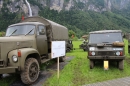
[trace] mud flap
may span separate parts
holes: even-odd
[[[104,70],[108,70],[109,68],[109,61],[108,60],[104,60]]]

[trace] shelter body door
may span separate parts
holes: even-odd
[[[49,53],[48,52],[48,46],[47,42],[46,29],[44,25],[39,25],[37,31],[37,41],[36,39],[37,43],[37,48],[39,52],[41,55]]]

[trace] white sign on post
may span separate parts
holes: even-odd
[[[65,56],[65,41],[52,41],[52,47],[51,45],[52,49],[51,54],[51,58],[55,58],[63,56]]]
[[[57,58],[57,77],[59,80],[59,57],[64,56],[65,56],[65,41],[52,41],[52,46],[51,44],[52,49],[51,54],[51,58]]]

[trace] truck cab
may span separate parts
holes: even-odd
[[[18,37],[19,40],[22,41],[24,41],[24,43],[25,44],[19,42],[19,43],[18,47],[19,46],[22,44],[22,47],[21,48],[25,47],[24,48],[28,47],[33,48],[37,50],[38,50],[40,55],[43,55],[48,53],[48,46],[46,32],[46,26],[43,24],[39,22],[25,22],[27,23],[23,22],[25,23],[20,23],[9,26],[6,32],[6,37],[9,37],[10,39]],[[29,43],[29,46],[25,45],[29,42],[27,41],[31,41],[33,43]]]

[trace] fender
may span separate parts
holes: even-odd
[[[24,67],[25,61],[28,56],[28,55],[33,54],[38,54],[40,58],[40,55],[38,51],[36,49],[32,48],[23,48],[21,49],[13,50],[9,52],[8,57],[10,62],[10,66],[12,66],[16,67],[17,66],[18,68],[18,65],[20,69],[18,70],[24,70]],[[18,50],[22,51],[21,52],[21,57],[18,57],[18,62],[13,62],[12,57],[14,55],[18,56]]]

